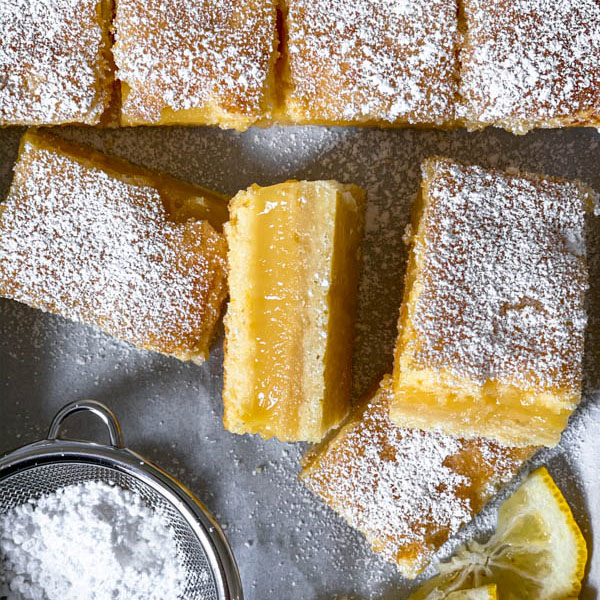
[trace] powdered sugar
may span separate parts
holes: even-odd
[[[116,41],[114,52],[118,78],[129,86],[129,94],[124,98],[123,113],[134,120],[153,122],[160,120],[162,109],[184,110],[215,105],[220,110],[256,119],[267,109],[266,88],[274,57],[276,34],[276,9],[273,0],[258,1],[254,0],[203,0],[192,2],[185,0],[119,0],[117,7],[117,16],[115,21]]]
[[[541,390],[565,388],[576,393],[581,387],[585,324],[584,296],[587,286],[587,272],[583,256],[584,213],[593,196],[591,190],[575,182],[543,179],[535,176],[512,176],[475,167],[466,167],[442,159],[426,161],[423,170],[428,181],[427,201],[422,224],[425,241],[414,248],[420,264],[419,293],[411,318],[420,341],[412,357],[416,364],[442,368],[460,377],[466,376],[482,383],[489,379]]]
[[[472,126],[499,124],[520,134],[534,126],[562,126],[583,121],[598,121],[600,116],[600,2],[596,0],[493,0],[464,0],[467,34],[467,44],[461,53],[461,93],[465,101],[465,115]]]
[[[1,214],[0,259],[0,294],[74,320],[96,324],[109,333],[138,345],[187,359],[204,351],[220,311],[220,302],[224,294],[224,239],[204,222],[178,224],[170,221],[156,189],[123,182],[99,169],[88,167],[58,152],[35,148],[27,142],[17,167],[12,188]]]
[[[458,40],[457,25],[457,4],[454,0],[343,0],[333,3],[327,0],[287,0],[287,66],[290,91],[289,103],[293,118],[300,120],[359,122],[375,121],[443,124],[453,118],[453,104],[457,93],[455,51]]]
[[[108,20],[100,23],[99,16],[104,0],[11,0],[0,2],[0,124],[50,124],[70,122],[98,123],[110,96],[108,68],[105,58],[105,37],[109,24]]]
[[[0,595],[12,600],[106,600],[118,598],[129,600],[161,600],[180,597],[183,592],[187,573],[180,559],[174,532],[161,514],[148,507],[138,495],[118,487],[92,481],[62,488],[51,494],[18,506],[0,516]]]
[[[389,389],[390,381],[386,379],[377,395],[371,399],[363,413],[358,415],[327,445],[322,453],[317,450],[308,455],[307,469],[302,477],[309,487],[347,519],[349,523],[363,532],[376,551],[389,561],[397,561],[405,574],[413,576],[428,563],[432,553],[474,515],[497,490],[499,485],[511,479],[524,461],[533,453],[531,449],[510,449],[486,440],[458,440],[437,431],[422,431],[396,427],[390,423],[388,416]]]

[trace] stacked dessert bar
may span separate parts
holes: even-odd
[[[588,278],[585,255],[584,218],[593,206],[594,192],[581,183],[523,173],[505,173],[459,164],[444,158],[432,158],[423,162],[421,190],[414,207],[410,256],[400,317],[393,376],[386,376],[379,389],[354,408],[344,425],[305,456],[301,478],[313,491],[365,535],[375,551],[395,563],[406,576],[415,577],[429,562],[433,553],[495,494],[501,485],[511,479],[539,446],[556,444],[581,396],[585,317],[584,300]]]

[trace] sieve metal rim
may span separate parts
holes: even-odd
[[[243,600],[242,584],[236,561],[230,546],[222,530],[210,512],[193,493],[160,467],[124,446],[120,426],[117,418],[107,406],[95,400],[81,400],[67,404],[56,415],[51,424],[47,438],[19,448],[0,457],[0,482],[17,473],[50,464],[82,463],[103,466],[128,475],[144,483],[173,505],[189,525],[205,551],[214,576],[219,600]],[[68,417],[79,411],[89,411],[103,420],[109,432],[110,444],[59,438],[61,426]]]

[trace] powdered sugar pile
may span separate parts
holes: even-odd
[[[108,21],[100,25],[98,21],[99,0],[12,0],[0,2],[0,124],[80,122],[94,124],[99,121],[109,96],[108,67],[103,55]]]
[[[419,294],[411,318],[419,337],[419,345],[413,357],[417,364],[446,369],[460,378],[466,376],[482,383],[489,379],[546,390],[558,387],[577,392],[581,385],[585,325],[584,297],[588,282],[585,265],[584,220],[586,205],[592,201],[593,192],[581,184],[560,180],[547,180],[534,176],[511,176],[477,167],[466,167],[442,159],[425,162],[424,177],[432,177],[428,189],[428,200],[423,219],[425,243],[414,248],[421,266]]]
[[[175,535],[162,516],[145,505],[140,496],[119,487],[97,482],[87,482],[62,488],[54,493],[14,508],[0,516],[0,595],[12,600],[161,600],[179,598],[183,592],[187,574],[179,558]]]
[[[115,23],[116,43],[113,48],[118,78],[130,87],[129,95],[124,99],[123,113],[136,120],[158,121],[164,108],[179,110],[204,107],[213,103],[225,111],[259,118],[264,108],[266,83],[271,70],[276,34],[276,9],[273,0],[258,2],[251,0],[204,0],[192,2],[185,0],[123,0],[118,3]]]
[[[467,43],[461,54],[461,94],[465,100],[465,114],[470,121],[479,121],[481,126],[497,123],[521,133],[541,122],[549,126],[557,126],[575,122],[593,114],[600,120],[600,3],[595,0],[464,0],[464,11],[468,32]]]
[[[411,0],[403,1],[343,0],[335,2],[328,0],[288,0],[287,29],[291,102],[300,119],[357,122],[372,120],[395,122],[418,122],[439,124],[452,119],[457,91],[455,50],[458,41],[457,6],[455,0]]]

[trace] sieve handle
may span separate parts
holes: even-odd
[[[83,411],[90,411],[102,420],[108,429],[110,440],[112,446],[120,449],[124,448],[120,425],[115,415],[110,409],[100,402],[93,400],[80,400],[68,404],[59,411],[54,418],[51,425],[47,436],[49,440],[55,440],[59,438],[61,428],[65,420],[73,414]]]

